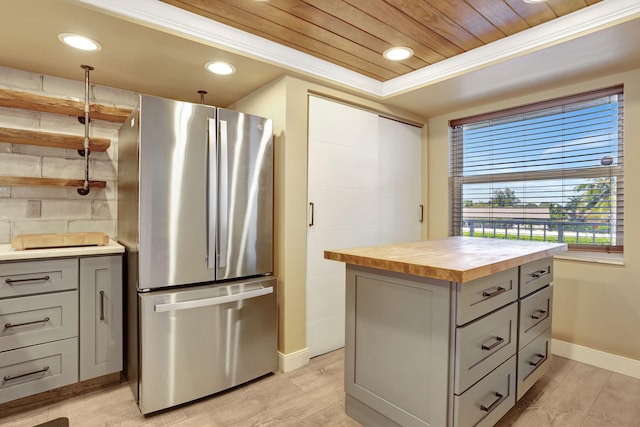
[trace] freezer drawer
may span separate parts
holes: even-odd
[[[277,355],[276,278],[261,278],[220,285],[208,285],[170,292],[156,292],[140,294],[140,360],[139,405],[142,413],[147,414],[221,391],[271,372],[277,369]]]

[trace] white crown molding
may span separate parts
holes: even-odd
[[[76,0],[90,7],[170,33],[206,43],[289,69],[380,97],[386,97],[433,84],[495,63],[513,58],[640,17],[640,2],[636,0],[606,0],[540,25],[418,70],[383,83],[324,60],[175,7],[157,0]]]

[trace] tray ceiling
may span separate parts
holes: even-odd
[[[371,78],[349,62],[339,66],[323,58],[285,45],[287,39],[297,39],[291,31],[279,43],[158,0],[21,0],[4,2],[2,8],[4,20],[0,30],[0,86],[12,86],[14,80],[35,90],[52,90],[51,80],[24,75],[20,70],[79,81],[84,77],[80,64],[95,66],[91,79],[93,84],[194,102],[200,102],[199,89],[208,91],[205,103],[225,107],[280,77],[288,75],[383,103],[408,119],[407,111],[425,118],[509,97],[520,96],[640,67],[640,43],[631,42],[640,39],[640,2],[636,0],[606,0],[588,6],[580,0],[581,9],[492,42],[478,38],[483,45],[411,72],[397,71],[399,77],[383,80]],[[255,6],[253,11],[298,4],[296,11],[309,10],[311,1],[272,0],[267,4],[251,0],[201,0],[201,5],[223,4],[235,8]],[[91,36],[104,46],[100,52],[81,52],[61,44],[56,36],[67,31]],[[206,71],[203,64],[215,60],[231,62],[238,70],[231,76],[216,76]],[[389,37],[376,51],[364,71],[374,70],[373,61],[384,62],[379,54],[393,41]],[[365,37],[380,40],[388,24],[379,22]],[[323,7],[346,5],[352,10],[354,1],[321,0],[316,3]],[[559,5],[576,4],[576,0],[551,0],[544,7],[553,10]],[[82,97],[83,91],[75,92],[65,83],[60,89],[60,95]],[[437,5],[435,0],[422,2],[404,0],[406,5]],[[469,8],[473,0],[452,2],[450,6]],[[353,25],[355,21],[344,14],[342,25]],[[315,42],[337,50],[338,43]],[[397,31],[398,36],[407,40],[405,33]],[[284,20],[278,19],[273,23],[282,26]],[[384,2],[371,0],[379,7]],[[457,16],[450,21],[462,22]]]
[[[504,38],[599,2],[601,0],[550,0],[545,3],[526,3],[522,0],[432,0],[426,1],[380,0],[161,0],[166,3],[328,61],[379,81],[386,81]],[[407,60],[396,62],[384,59],[381,53],[394,46],[408,46],[414,51],[414,56]]]

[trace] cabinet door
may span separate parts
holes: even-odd
[[[417,427],[447,426],[449,356],[450,332],[449,328],[450,308],[449,282],[439,280],[355,266],[347,264],[346,307],[345,393],[368,408],[366,418],[354,417],[365,425]],[[347,399],[346,413],[351,415],[358,411]]]
[[[80,263],[80,377],[81,381],[122,370],[122,276],[122,257],[118,255],[92,258],[81,258]]]

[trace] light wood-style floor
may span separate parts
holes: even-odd
[[[127,383],[20,414],[0,419],[0,426],[30,427],[60,417],[69,417],[71,427],[112,426],[191,426],[195,427],[242,426],[361,426],[344,413],[343,372],[344,351],[340,350],[312,359],[310,365],[291,372],[274,374],[233,390],[146,418],[140,414]],[[631,378],[560,357],[554,357],[550,370],[499,423],[498,426],[539,427],[551,426],[564,427],[607,427],[620,426],[640,427],[640,380]]]

